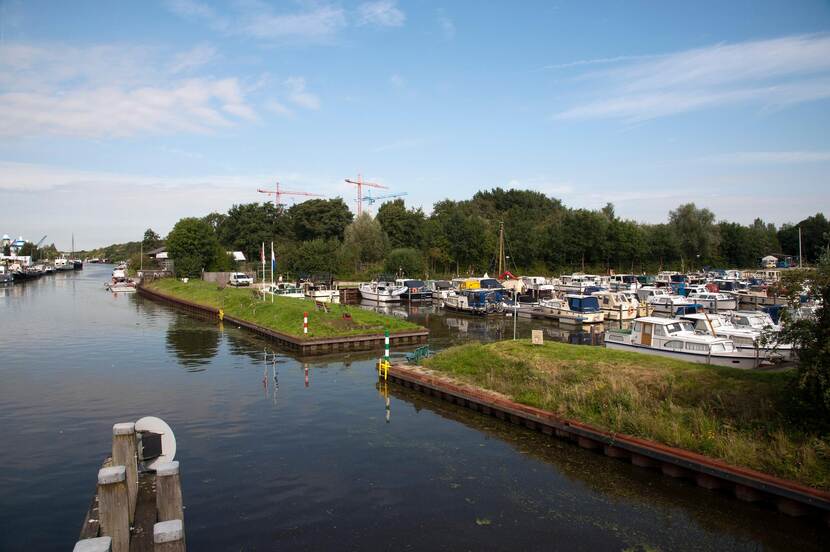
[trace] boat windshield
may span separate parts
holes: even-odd
[[[571,310],[581,312],[598,312],[600,309],[599,303],[597,297],[568,297],[568,303]]]
[[[425,285],[423,281],[419,280],[405,280],[404,282],[404,286],[411,288],[421,288],[425,287]]]
[[[678,321],[665,325],[665,329],[668,334],[671,334],[683,331],[693,331],[693,327],[690,323]]]

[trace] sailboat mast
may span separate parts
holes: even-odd
[[[500,221],[499,234],[499,241],[498,264],[498,271],[496,277],[499,279],[504,272],[506,267],[505,266],[506,263],[504,245],[504,223]]]

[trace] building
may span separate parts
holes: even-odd
[[[761,259],[760,266],[763,268],[777,268],[778,258],[772,255],[767,255]]]

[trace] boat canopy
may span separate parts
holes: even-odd
[[[600,306],[597,297],[589,296],[567,296],[568,305],[571,310],[576,312],[591,313],[600,311]]]

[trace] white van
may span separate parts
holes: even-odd
[[[253,278],[243,273],[231,273],[229,279],[228,284],[235,287],[244,286],[249,286],[253,284]]]

